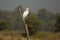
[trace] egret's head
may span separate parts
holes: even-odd
[[[29,8],[26,8],[26,10],[29,10]]]

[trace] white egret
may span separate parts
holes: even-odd
[[[25,8],[27,9],[23,12],[23,18],[25,18],[27,16],[29,12],[29,8]]]
[[[27,35],[27,40],[29,40],[29,35],[28,26],[26,22],[25,21],[26,16],[29,14],[29,8],[25,8],[27,9],[23,12],[23,16],[20,8],[19,10],[21,15],[24,23],[25,24],[25,28]]]

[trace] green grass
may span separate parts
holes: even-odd
[[[44,32],[38,32],[32,36],[30,37],[34,39],[46,40],[60,40],[60,33],[56,33]]]
[[[30,39],[35,40],[60,40],[60,33],[56,33],[46,32],[41,31],[43,32],[36,32],[34,35],[30,36]],[[17,31],[0,31],[0,40],[22,40],[26,40],[26,38],[21,37],[21,32]],[[21,39],[21,38],[22,38],[23,39]]]
[[[21,40],[21,33],[17,31],[0,31],[0,40]]]

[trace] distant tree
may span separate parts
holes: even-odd
[[[24,26],[21,15],[20,16],[19,9],[21,9],[22,14],[24,10],[25,9],[21,6],[23,5],[21,5],[17,6],[14,10],[13,13],[14,19],[13,17],[14,21],[13,20],[14,24],[14,28],[12,29],[17,30],[24,30]]]
[[[7,29],[6,28],[6,24],[5,26],[6,22],[5,21],[1,21],[0,19],[0,31]]]
[[[40,19],[44,22],[43,27],[43,29],[41,30],[46,31],[52,31],[56,28],[54,28],[55,20],[55,14],[53,14],[53,13],[49,11],[44,8],[37,11],[39,12],[37,14],[39,19]]]
[[[39,19],[35,13],[30,13],[30,14],[26,19],[26,21],[28,25],[29,34],[31,35],[35,33],[39,30],[41,30],[38,28],[41,28],[42,22],[43,21]]]
[[[1,10],[0,11],[0,20],[2,20],[6,21],[5,26],[6,26],[6,30],[11,30],[13,26],[14,28],[13,24],[14,26],[14,16],[12,11],[3,10],[5,11]]]
[[[60,13],[56,13],[56,19],[55,28],[56,26],[55,32],[60,32]]]

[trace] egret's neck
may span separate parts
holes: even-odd
[[[28,9],[25,10],[28,11]]]

